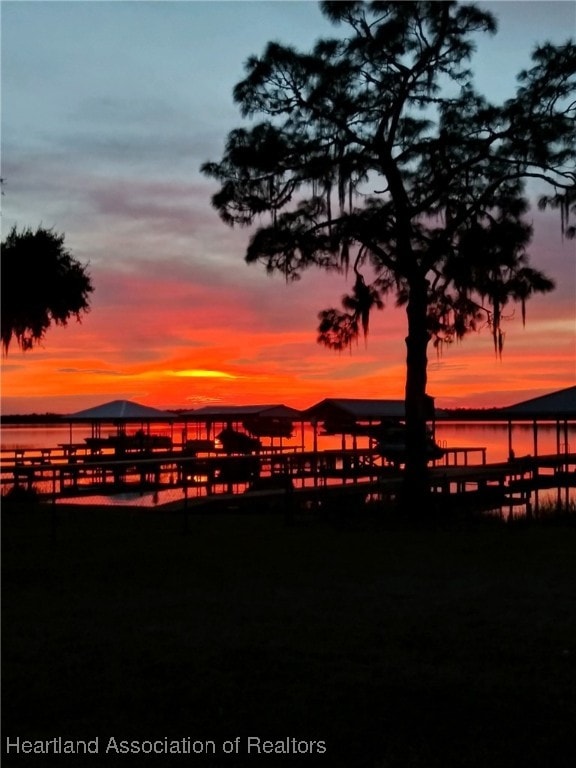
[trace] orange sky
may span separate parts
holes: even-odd
[[[91,269],[95,286],[92,310],[81,323],[50,330],[42,347],[23,354],[15,345],[3,361],[2,392],[4,413],[45,412],[70,412],[113,399],[130,399],[162,408],[192,408],[209,402],[244,403],[282,402],[295,407],[307,407],[327,396],[402,398],[404,383],[404,312],[391,307],[373,315],[367,346],[362,342],[350,352],[334,353],[315,343],[316,314],[322,308],[336,304],[345,287],[344,278],[310,271],[299,283],[286,285],[282,279],[266,277],[258,267],[246,267],[239,256],[237,269],[222,273],[211,268],[201,270],[182,259],[138,260],[115,268],[101,262]],[[428,390],[440,407],[503,406],[575,383],[575,335],[573,286],[560,285],[555,293],[529,302],[527,327],[522,327],[519,315],[505,324],[506,338],[502,361],[495,357],[488,329],[470,336],[438,355],[430,348]],[[562,242],[554,222],[547,233],[549,253],[544,259],[552,273],[573,256],[573,243]]]

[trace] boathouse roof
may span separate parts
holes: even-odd
[[[256,418],[261,417],[277,419],[295,420],[301,418],[301,411],[282,404],[244,405],[219,405],[215,404],[206,406],[181,414],[184,417],[196,421],[216,421],[230,419],[243,419],[247,417],[252,417]]]
[[[403,419],[405,415],[405,400],[381,399],[360,399],[338,398],[326,398],[303,412],[304,418],[315,419],[340,419],[360,421],[365,421],[385,419]],[[434,415],[434,399],[427,394],[428,418],[432,419]]]
[[[132,401],[126,400],[113,400],[97,406],[79,411],[69,415],[68,418],[72,420],[91,421],[101,420],[108,421],[128,421],[132,420],[137,421],[149,421],[153,420],[160,421],[166,421],[174,418],[174,414],[170,414],[164,411]]]
[[[528,418],[538,418],[542,419],[547,418],[576,418],[576,385],[541,396],[527,400],[499,410],[501,415],[517,418],[525,417]]]

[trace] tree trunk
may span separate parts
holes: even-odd
[[[426,514],[429,497],[427,442],[427,418],[428,410],[426,398],[427,374],[427,348],[430,338],[427,328],[427,282],[424,278],[411,282],[409,300],[407,305],[408,333],[406,338],[407,356],[407,367],[405,397],[406,429],[406,461],[402,500],[402,506],[417,516]]]

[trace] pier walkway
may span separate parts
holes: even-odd
[[[33,488],[43,499],[56,501],[91,496],[112,496],[129,492],[146,492],[181,491],[183,502],[200,504],[213,497],[233,497],[237,502],[239,496],[273,500],[283,488],[294,492],[297,499],[308,500],[341,492],[355,495],[392,497],[397,493],[402,477],[400,470],[386,463],[374,449],[275,452],[241,455],[187,455],[185,451],[159,450],[120,456],[92,453],[83,445],[62,445],[57,449],[21,449],[3,457],[1,474],[2,494],[14,487]],[[487,465],[484,448],[464,448],[453,449],[429,468],[429,479],[432,492],[471,500],[482,497],[506,505],[527,505],[531,493],[542,488],[576,488],[576,454],[570,453],[521,458]],[[468,457],[479,451],[482,463],[468,464]],[[458,463],[459,456],[465,463]]]

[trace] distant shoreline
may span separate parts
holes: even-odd
[[[503,408],[491,407],[493,408],[474,408],[436,409],[435,421],[452,421],[497,420],[508,421],[510,417]],[[71,420],[71,416],[53,413],[47,413],[41,414],[34,413],[30,414],[13,414],[0,416],[0,427],[4,425],[27,424],[68,424]],[[184,420],[183,410],[166,411],[166,419]],[[554,420],[558,417],[551,415],[545,416],[541,415],[538,420]],[[518,416],[513,419],[518,421]],[[109,419],[110,423],[115,419]]]
[[[26,414],[4,415],[0,416],[0,424],[41,424],[66,422],[68,417],[57,414],[48,413],[44,414]]]

